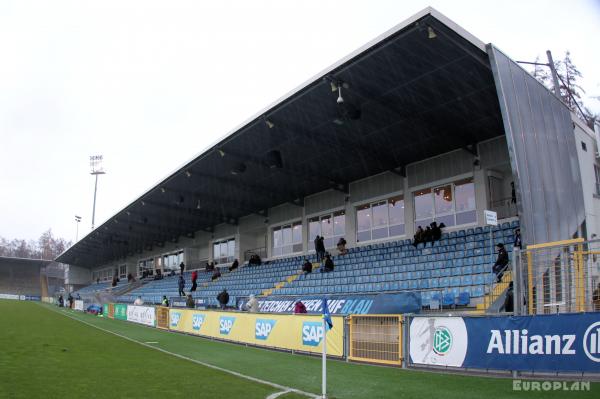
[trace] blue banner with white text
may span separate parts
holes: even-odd
[[[463,367],[474,368],[532,371],[600,372],[600,313],[548,315],[511,317],[464,318],[468,337],[468,347]]]

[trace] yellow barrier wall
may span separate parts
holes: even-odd
[[[250,313],[199,311],[180,309],[169,309],[169,329],[176,331],[261,346],[309,352],[321,353],[322,349],[323,323],[321,315],[285,315]],[[343,356],[344,328],[344,319],[340,316],[332,316],[333,328],[327,332],[327,354],[335,356]]]

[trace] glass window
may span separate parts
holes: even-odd
[[[295,222],[291,224],[277,227],[273,229],[273,244],[272,253],[274,256],[285,255],[302,251],[302,222]],[[312,227],[314,228],[314,223]]]
[[[231,239],[227,240],[213,243],[213,261],[217,264],[228,263],[233,261],[235,254],[235,239]],[[182,250],[176,254],[173,255],[176,257],[177,264],[181,263],[184,254]]]
[[[423,190],[414,193],[415,211],[415,220],[425,220],[430,219],[433,215],[433,207],[431,193],[431,189]]]
[[[357,236],[357,242],[381,239],[405,234],[404,221],[404,201],[402,196],[396,196],[385,200],[363,205],[357,208]]]
[[[308,241],[310,242],[314,241],[314,240],[317,235],[321,235],[321,228],[320,221],[318,217],[313,218],[309,219],[309,234]]]
[[[335,213],[334,214],[334,235],[337,236],[343,236],[345,233],[345,211],[340,211]]]
[[[435,211],[436,215],[439,215],[452,212],[453,210],[453,206],[452,185],[445,185],[447,186],[438,187],[434,189],[434,195]]]
[[[362,206],[358,208],[357,213],[357,230],[360,231],[370,230],[371,226],[371,216],[370,205],[368,204]]]
[[[460,212],[474,210],[476,209],[475,198],[475,194],[474,183],[471,181],[460,182],[455,185],[456,208],[456,212]]]
[[[431,189],[422,190],[414,193],[415,207],[415,227],[420,226],[424,228],[434,220],[439,224],[443,223],[447,226],[461,225],[475,223],[477,219],[475,199],[475,190],[472,178],[452,183]],[[433,207],[431,201],[431,193],[433,193]]]
[[[378,203],[372,205],[372,215],[373,227],[386,226],[388,223],[388,218],[387,201],[382,202]]]

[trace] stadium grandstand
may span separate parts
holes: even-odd
[[[346,315],[377,313],[442,314],[449,309],[475,314],[497,314],[514,288],[515,315],[594,311],[593,288],[599,283],[594,238],[599,234],[598,137],[565,106],[563,102],[493,44],[485,44],[430,7],[388,31],[276,101],[151,188],[61,254],[56,261],[69,266],[69,280],[86,301],[129,305],[139,297],[147,304],[161,304],[163,296],[171,298],[171,307],[180,306],[178,284],[181,262],[184,266],[185,293],[190,293],[191,271],[198,271],[198,289],[191,293],[198,308],[217,307],[217,294],[227,289],[230,308],[243,308],[250,295],[258,297],[261,312],[289,313],[295,300],[310,301],[325,296],[340,305],[332,313]],[[412,242],[418,228],[435,223],[444,225],[440,239],[425,243]],[[324,264],[316,259],[314,239],[320,235],[335,264],[333,271],[323,274]],[[497,275],[492,271],[499,243],[505,245],[510,261],[505,272]],[[514,246],[516,229],[520,229],[523,250]],[[314,266],[311,274],[300,271],[307,258]],[[212,263],[222,272],[217,278],[205,266]],[[346,239],[347,252],[337,249],[339,238]],[[369,356],[356,355],[350,344],[350,356],[362,360]],[[229,266],[238,258],[241,267],[230,271]],[[391,342],[397,358],[400,344]],[[257,254],[261,264],[248,264]]]
[[[18,297],[40,299],[42,295],[47,296],[51,295],[58,289],[63,285],[52,278],[48,281],[45,271],[53,262],[48,260],[30,259],[10,257],[0,257],[0,294],[3,297]]]

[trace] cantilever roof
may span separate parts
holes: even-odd
[[[56,261],[87,267],[103,264],[167,241],[224,223],[237,223],[238,218],[254,213],[265,214],[266,210],[281,203],[292,202],[301,205],[304,197],[327,189],[346,190],[350,182],[389,170],[401,173],[407,164],[504,134],[495,86],[484,44],[429,7],[338,62],[241,125],[212,147],[185,164],[59,256]],[[332,84],[342,86],[344,104],[337,104],[338,93],[332,90]]]

